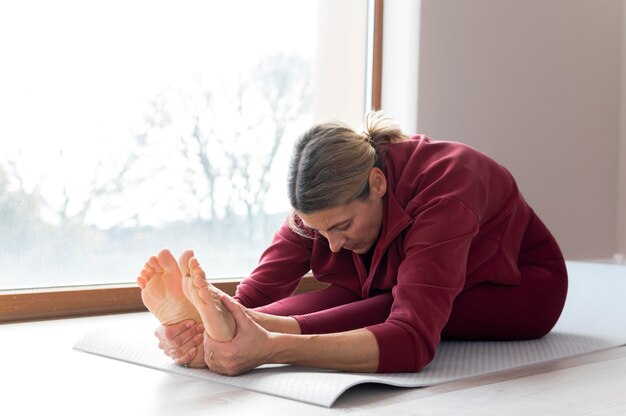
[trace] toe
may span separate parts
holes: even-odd
[[[153,277],[154,273],[148,271],[144,269],[143,271],[142,269],[140,276],[146,283]]]
[[[140,276],[136,280],[137,283],[142,290],[145,289],[147,282],[148,281],[144,278]]]
[[[205,274],[199,263],[199,262],[195,257],[191,257],[188,262],[188,266],[191,273],[193,277],[200,277],[205,278]]]
[[[157,257],[153,256],[152,255],[144,267],[146,270],[151,271],[154,273],[160,273],[163,271],[161,266],[160,265],[158,260]]]
[[[194,256],[194,252],[188,249],[183,251],[183,252],[180,256],[178,262],[180,269],[185,277],[190,274],[189,261]]]
[[[196,258],[191,258],[189,261],[189,267],[191,271],[191,275],[193,278],[192,282],[193,282],[194,287],[199,288],[204,288],[209,286],[205,273],[199,264]]]
[[[164,271],[169,273],[174,272],[179,270],[178,265],[175,259],[171,253],[168,249],[164,249],[159,252],[157,257],[158,263]]]

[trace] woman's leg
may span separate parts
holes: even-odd
[[[521,282],[515,286],[509,286],[486,283],[477,285],[459,294],[454,302],[450,319],[442,332],[442,337],[458,339],[491,340],[516,340],[542,337],[550,331],[559,318],[565,302],[567,291],[567,273],[562,255],[556,242],[539,218],[534,215],[524,237],[518,262],[521,275]]]
[[[335,307],[341,305],[357,301],[362,299],[357,294],[343,287],[336,285],[331,285],[327,287],[319,290],[295,295],[289,297],[255,309],[253,310],[271,315],[286,316],[307,314]]]
[[[249,314],[256,322],[267,330],[273,332],[305,334],[320,334],[346,331],[384,322],[389,315],[393,299],[391,291],[383,292],[368,298],[364,299],[346,288],[336,285],[331,285],[323,289],[292,296],[265,306],[251,310]]]
[[[388,317],[393,298],[390,291],[366,299],[362,299],[350,290],[337,285],[331,285],[323,289],[292,296],[265,306],[254,309],[248,312],[252,319],[267,330],[273,332],[304,334],[338,332],[359,328],[382,322]]]

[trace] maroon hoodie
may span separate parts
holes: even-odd
[[[291,296],[302,276],[311,270],[317,280],[334,285],[338,290],[322,291],[323,296],[302,298],[309,303],[303,310],[312,313],[295,314],[303,333],[327,333],[365,327],[375,335],[379,348],[379,372],[418,371],[433,359],[443,328],[448,320],[455,297],[463,290],[482,282],[515,286],[521,279],[517,261],[523,236],[533,213],[520,193],[513,177],[506,169],[484,154],[462,143],[432,140],[418,134],[403,143],[380,145],[384,156],[384,170],[388,185],[384,198],[383,225],[371,258],[371,266],[367,274],[362,256],[344,249],[334,254],[323,236],[311,239],[295,234],[285,222],[277,232],[253,273],[239,284],[235,298],[246,307],[259,307]]]

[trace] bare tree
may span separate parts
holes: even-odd
[[[227,218],[234,215],[243,206],[250,225],[256,215],[262,214],[266,196],[271,185],[270,171],[281,146],[288,126],[309,110],[311,98],[310,87],[311,72],[309,63],[302,58],[286,55],[278,55],[263,60],[249,77],[211,89],[202,88],[188,95],[176,94],[167,100],[167,105],[153,106],[154,118],[168,123],[153,123],[154,131],[161,129],[160,140],[176,143],[178,163],[184,163],[186,167],[181,181],[186,187],[188,198],[181,202],[181,210],[188,213],[195,209],[192,215],[212,223],[222,215]]]
[[[218,198],[221,198],[225,211],[225,216],[233,215],[233,205],[236,198],[236,186],[231,187],[231,191],[226,195],[216,195],[216,182],[221,179],[231,184],[235,182],[235,176],[240,157],[240,150],[232,146],[239,136],[254,128],[249,120],[238,118],[231,131],[226,134],[218,132],[216,128],[217,118],[225,111],[223,106],[217,103],[214,91],[203,91],[195,106],[182,103],[190,123],[190,132],[186,135],[180,135],[181,149],[181,154],[187,165],[187,174],[185,180],[189,191],[196,199],[199,211],[197,217],[202,218],[202,207],[208,205],[210,214],[209,219],[210,224],[218,218]],[[240,109],[243,92],[246,88],[246,83],[238,83],[236,92],[230,97],[229,104],[236,109]],[[215,160],[222,158],[224,163],[217,167]],[[200,177],[203,183],[203,188],[198,181]],[[193,101],[193,97],[187,100]]]
[[[43,224],[39,216],[42,200],[37,191],[27,192],[20,176],[15,174],[16,166],[14,162],[10,160],[5,162],[6,168],[0,163],[0,227],[2,234],[0,241],[0,252],[18,252],[28,247],[35,235],[33,231],[41,228]]]
[[[210,114],[211,107],[213,100],[213,94],[209,91],[202,93],[202,99],[203,105],[192,114],[190,116],[192,129],[191,133],[188,137],[184,135],[180,137],[182,144],[182,152],[183,156],[189,163],[187,170],[188,174],[186,180],[190,192],[199,201],[198,210],[204,205],[203,201],[208,202],[210,213],[209,221],[211,222],[215,220],[217,216],[217,211],[215,195],[215,184],[219,174],[209,157],[209,153],[212,146],[211,142],[215,140],[215,132],[211,123],[201,123],[206,114]],[[199,188],[195,182],[194,170],[193,166],[199,166],[199,169],[206,183],[207,189],[205,196],[201,194]]]
[[[116,196],[121,196],[128,189],[138,186],[154,173],[143,171],[140,175],[133,171],[144,151],[150,144],[148,140],[151,131],[160,130],[168,126],[171,122],[169,115],[164,107],[163,98],[159,96],[152,101],[149,110],[144,117],[144,125],[141,131],[131,133],[130,142],[125,150],[123,160],[111,160],[102,155],[95,164],[91,172],[81,172],[81,175],[89,174],[90,185],[86,194],[79,195],[69,189],[65,180],[60,190],[62,198],[60,204],[54,204],[46,200],[42,200],[43,207],[56,216],[60,225],[85,224],[87,216],[98,202],[105,204]],[[124,217],[118,219],[117,225],[133,220],[137,220],[139,213],[128,210]],[[59,157],[60,171],[65,167],[64,151],[59,151]],[[19,171],[16,166],[15,171]],[[15,175],[19,177],[19,172]]]
[[[231,162],[231,180],[236,191],[236,202],[245,205],[250,234],[254,231],[253,218],[264,214],[265,199],[271,184],[271,170],[279,150],[283,144],[288,126],[309,111],[311,100],[311,72],[309,62],[297,56],[281,54],[269,57],[260,62],[254,73],[252,81],[245,91],[241,91],[237,100],[239,106],[238,111],[242,119],[262,115],[259,119],[233,136],[233,140],[236,144],[236,151],[229,155]],[[254,109],[245,108],[246,101],[244,94],[257,94],[259,100],[254,100]]]
[[[257,189],[253,196],[254,203],[260,211],[270,185],[269,174],[272,165],[283,140],[287,126],[309,110],[311,105],[311,74],[310,63],[295,55],[282,55],[268,58],[260,64],[258,76],[258,85],[269,107],[269,113],[274,124],[274,133],[270,150],[266,156],[262,167],[262,171]]]

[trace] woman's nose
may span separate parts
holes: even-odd
[[[335,253],[339,252],[345,244],[346,238],[342,236],[340,236],[329,234],[327,237],[331,251]]]

